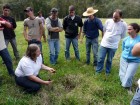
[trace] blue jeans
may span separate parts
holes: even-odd
[[[2,58],[2,59],[4,62],[7,68],[9,75],[14,75],[13,66],[11,58],[7,49],[6,47],[5,49],[4,49],[0,51],[0,55]]]
[[[96,72],[100,73],[102,70],[104,66],[104,61],[106,56],[107,56],[106,65],[106,74],[109,74],[111,70],[112,62],[112,60],[114,56],[117,49],[105,48],[107,47],[100,46],[98,56],[98,60],[97,65]]]
[[[50,52],[50,63],[52,64],[56,64],[58,57],[58,56],[60,49],[60,44],[59,39],[48,39],[49,48]]]
[[[139,63],[132,62],[128,62],[121,57],[120,62],[120,67],[119,74],[120,80],[122,84],[123,87],[131,87],[132,85],[133,78],[139,65]]]
[[[76,38],[65,38],[66,40],[65,55],[66,60],[69,60],[70,58],[70,53],[69,51],[70,47],[71,42],[72,43],[74,50],[76,59],[80,60],[79,52],[78,47],[78,39]]]
[[[90,62],[90,52],[92,47],[92,51],[94,55],[94,60],[93,65],[96,66],[97,66],[97,58],[98,54],[97,56],[98,50],[98,38],[92,39],[86,38],[86,63],[89,64]]]
[[[137,87],[136,92],[132,100],[131,101],[130,105],[140,105],[140,89],[138,88]]]
[[[28,45],[33,44],[37,44],[39,46],[41,53],[42,51],[42,45],[41,41],[35,40],[37,39],[33,39],[29,41],[28,44]]]
[[[19,57],[19,53],[17,49],[16,39],[14,38],[10,39],[5,39],[6,46],[8,46],[9,42],[10,42],[13,49],[14,55],[16,58],[17,60]]]

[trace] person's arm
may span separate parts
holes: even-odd
[[[41,79],[36,76],[32,75],[28,76],[28,78],[32,81],[42,84],[48,85],[53,82],[51,81],[45,81]]]
[[[24,27],[23,34],[26,41],[29,41],[30,39],[27,33],[27,29],[28,31],[27,26],[24,25]]]
[[[43,16],[42,20],[43,18],[43,26],[45,23],[45,18]]]
[[[83,42],[84,36],[85,38],[85,33],[83,32],[80,39],[80,43],[82,44]]]
[[[46,21],[46,26],[49,31],[55,32],[60,29],[58,28],[60,27],[53,27],[51,26],[51,22],[49,18],[47,18]]]
[[[104,34],[103,31],[103,26],[101,20],[98,19],[97,25],[99,30],[101,31],[102,39]]]
[[[58,29],[54,32],[62,32],[63,31],[63,27],[61,22],[59,18],[58,20]]]
[[[43,26],[42,22],[38,25],[40,25],[40,39],[39,37],[38,41],[41,41],[42,36],[43,32]]]
[[[12,28],[12,24],[9,22],[4,20],[0,20],[0,24],[1,24],[7,27],[8,28]]]
[[[64,31],[65,31],[67,26],[66,17],[63,19],[63,24],[62,22],[63,26]]]
[[[103,28],[102,36],[104,37],[106,30],[108,23],[109,19],[107,20],[106,20],[104,25]]]
[[[80,29],[78,34],[78,38],[79,40],[82,32],[82,29],[83,25],[82,18],[80,18],[80,21],[78,27],[79,25]]]
[[[136,44],[135,44],[132,50],[132,54],[133,56],[137,56],[140,57],[140,42]]]
[[[82,32],[82,28],[81,26],[78,34],[78,38],[79,40]]]
[[[17,26],[16,22],[14,18],[12,18],[12,29],[14,30]]]
[[[41,66],[42,69],[50,71],[51,73],[55,73],[55,70],[54,69],[43,64]]]
[[[80,43],[83,43],[83,39],[85,36],[87,29],[86,30],[87,26],[87,20],[85,20],[83,26],[83,30],[80,40],[81,38]]]
[[[122,51],[124,51],[125,45],[125,41],[123,39],[122,46]]]
[[[26,76],[32,81],[43,84],[48,84],[52,82],[53,81],[48,82],[50,81],[45,81],[41,79],[35,75],[34,74],[34,69],[32,63],[30,62],[33,62],[27,59],[21,59],[23,60],[19,62],[20,65],[23,73],[24,75],[25,76]],[[39,69],[38,73],[40,71]],[[41,57],[41,56],[40,55],[40,57]],[[40,58],[40,60],[41,60],[41,59]],[[38,75],[38,74],[37,73],[37,75]]]

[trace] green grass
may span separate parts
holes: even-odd
[[[48,86],[42,85],[41,89],[37,94],[33,95],[29,94],[25,94],[23,90],[18,86],[15,83],[14,79],[10,77],[9,76],[6,69],[5,65],[2,64],[2,61],[0,57],[0,61],[0,95],[0,105],[129,105],[130,101],[131,100],[133,96],[128,95],[126,90],[124,89],[120,86],[120,82],[118,77],[119,67],[119,63],[121,52],[121,42],[120,44],[113,61],[113,64],[110,76],[105,76],[105,71],[104,71],[98,76],[94,75],[95,71],[92,65],[93,64],[87,65],[85,65],[86,55],[85,47],[85,43],[81,44],[79,42],[79,47],[81,59],[81,61],[79,62],[75,60],[73,48],[71,47],[70,51],[71,53],[71,60],[67,62],[65,59],[64,54],[65,43],[64,32],[62,32],[60,36],[61,36],[60,40],[61,46],[60,54],[59,55],[58,64],[54,66],[51,66],[49,62],[49,51],[48,44],[43,42],[43,51],[45,64],[52,67],[56,69],[56,74],[51,74],[47,72],[43,71],[40,72],[40,77],[45,80],[49,79],[49,78],[54,81],[52,85]],[[17,43],[19,52],[21,57],[23,56],[25,52],[27,47],[27,43],[24,38],[22,33],[23,31],[23,22],[17,22],[17,27],[15,31],[17,36]],[[10,44],[9,43],[8,49],[12,58],[14,67],[15,70],[18,63],[15,59],[13,55],[13,52]],[[125,19],[125,20],[128,24],[132,22],[136,22],[140,24],[140,20],[136,19]],[[137,80],[139,77],[140,73],[139,69],[136,74],[134,79]],[[135,88],[136,88],[135,84],[133,84],[133,92],[135,92]],[[91,56],[91,62],[93,59],[92,54]],[[102,19],[103,23],[105,22],[105,19]],[[100,43],[101,38],[100,36],[99,41]]]

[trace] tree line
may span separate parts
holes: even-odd
[[[76,14],[82,16],[82,14],[87,8],[92,6],[94,8],[99,10],[99,12],[95,15],[98,17],[102,18],[106,18],[111,17],[114,10],[118,8],[122,10],[123,12],[123,17],[126,18],[139,18],[140,16],[140,0],[104,0],[1,0],[0,3],[0,7],[1,9],[3,5],[4,4],[8,3],[11,6],[12,10],[12,14],[11,14],[17,21],[22,20],[23,20],[27,17],[26,16],[23,10],[30,5],[34,10],[35,15],[37,15],[37,13],[40,9],[42,12],[44,17],[50,16],[49,15],[50,11],[52,7],[54,7],[58,8],[59,12],[59,16],[60,18],[64,18],[68,13],[69,12],[68,9],[69,5],[74,5],[76,9]],[[0,13],[2,13],[2,8],[0,11]]]

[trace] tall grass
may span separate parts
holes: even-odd
[[[105,75],[105,71],[104,71],[98,76],[94,75],[95,71],[92,65],[92,62],[89,66],[85,64],[86,56],[85,46],[85,42],[81,44],[79,42],[79,47],[81,60],[80,62],[75,60],[74,53],[72,46],[71,46],[70,50],[71,54],[71,59],[70,61],[66,61],[64,56],[65,42],[64,32],[62,32],[60,36],[61,49],[59,55],[58,64],[54,66],[50,65],[49,60],[49,51],[48,44],[42,41],[43,43],[43,51],[45,64],[52,67],[56,69],[56,74],[51,74],[47,72],[43,71],[40,72],[40,77],[45,80],[50,79],[54,81],[51,85],[47,86],[42,85],[42,87],[40,91],[36,94],[26,94],[20,87],[16,85],[14,79],[9,76],[6,69],[5,65],[2,64],[2,61],[0,57],[0,105],[129,105],[130,101],[133,97],[130,95],[128,95],[127,91],[120,86],[120,83],[118,75],[119,67],[119,63],[121,52],[121,42],[120,44],[113,61],[113,65],[112,67],[111,74],[108,76]],[[23,22],[17,22],[17,27],[15,31],[17,36],[16,38],[17,40],[18,49],[21,57],[23,56],[25,52],[27,47],[27,43],[24,38],[22,33],[23,31]],[[19,62],[15,60],[11,46],[9,43],[8,49],[12,58],[14,67],[15,70],[18,63]],[[132,22],[135,22],[140,23],[140,20],[136,19],[124,19],[128,24]],[[136,74],[134,79],[137,80],[139,77],[140,73],[139,69]],[[134,83],[133,86],[133,92],[135,92],[136,85]],[[91,61],[93,61],[93,54],[91,54]],[[101,36],[100,34],[99,43],[101,40]],[[105,22],[105,19],[102,19],[103,23]]]

